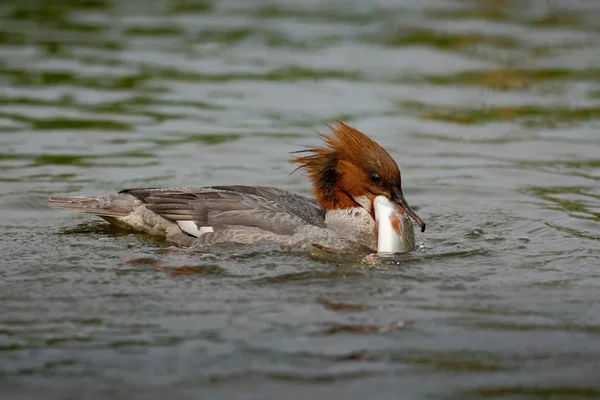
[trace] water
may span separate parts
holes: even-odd
[[[0,31],[0,255],[0,392],[3,398],[235,398],[575,399],[600,397],[600,59],[600,4],[593,1],[379,1],[375,2],[275,1],[39,1],[2,3]],[[290,152],[319,142],[314,131],[339,118],[369,134],[389,151],[402,168],[405,196],[429,227],[416,237],[423,249],[376,267],[343,258],[327,262],[272,246],[241,247],[223,246],[205,254],[176,248],[148,237],[114,230],[93,217],[30,208],[23,199],[52,195],[97,195],[129,187],[229,184],[269,185],[308,194],[307,180],[286,162]]]

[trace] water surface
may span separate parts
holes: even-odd
[[[600,397],[600,22],[600,6],[594,1],[396,1],[356,2],[296,1],[94,1],[40,0],[32,2],[7,1],[0,4],[0,255],[0,392],[4,398],[156,398],[284,398],[571,399]],[[416,235],[422,250],[375,267],[344,258],[330,263],[273,246],[223,246],[204,252],[179,249],[145,236],[115,230],[93,217],[36,209],[23,200],[57,194],[98,195],[129,187],[234,184],[269,185],[309,195],[307,180],[287,163],[288,152],[319,143],[316,132],[338,118],[369,134],[387,149],[401,167],[406,198],[428,225],[426,233]]]

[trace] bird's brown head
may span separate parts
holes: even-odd
[[[425,224],[412,210],[404,198],[401,187],[401,176],[398,166],[385,149],[361,132],[339,121],[329,127],[331,134],[320,134],[325,146],[311,148],[293,153],[305,153],[290,160],[306,172],[312,184],[312,191],[318,203],[325,211],[363,206],[373,217],[373,200],[376,196],[383,195],[399,206],[402,211],[412,217],[420,226],[422,233],[425,229]]]

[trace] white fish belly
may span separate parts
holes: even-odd
[[[412,223],[409,217],[401,212],[402,211],[385,196],[379,196],[374,199],[374,207],[377,230],[377,249],[378,253],[404,253],[414,250],[415,245],[414,240],[414,231]]]

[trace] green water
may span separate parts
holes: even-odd
[[[360,399],[600,399],[600,3],[592,1],[336,1],[34,0],[0,3],[0,171],[0,398],[5,399],[42,398],[331,398]],[[118,231],[93,217],[38,209],[37,199],[50,195],[100,195],[129,187],[192,186],[239,183],[274,186],[308,195],[308,182],[287,163],[289,152],[319,143],[315,131],[338,118],[374,137],[397,161],[403,173],[404,194],[429,228],[416,238],[422,250],[375,267],[342,258],[327,262],[272,246],[221,246],[206,254],[172,247],[147,236]]]

